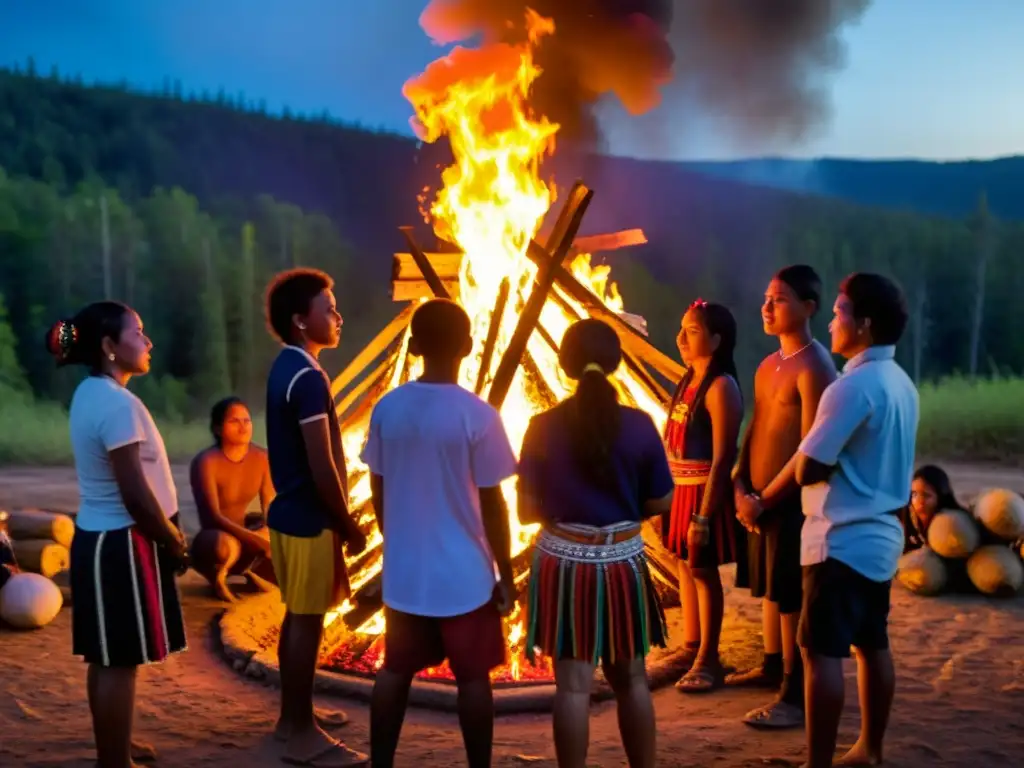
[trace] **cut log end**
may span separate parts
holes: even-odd
[[[75,533],[75,524],[73,519],[69,516],[62,514],[33,509],[24,509],[10,512],[7,521],[8,531],[11,538],[15,540],[51,540],[69,549]]]
[[[70,565],[70,554],[68,548],[51,540],[45,539],[14,540],[14,550],[19,568],[23,570],[40,574],[48,578],[52,578],[56,575],[68,569]]]

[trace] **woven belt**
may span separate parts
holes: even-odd
[[[701,485],[706,483],[709,477],[711,468],[711,462],[702,460],[669,460],[671,473],[676,486]]]
[[[619,530],[603,530],[599,529],[589,530],[574,530],[562,525],[556,526],[552,533],[558,538],[563,540],[581,544],[598,545],[610,545],[628,541],[641,533],[639,523]]]
[[[632,558],[644,552],[644,541],[639,532],[634,532],[632,536],[624,540],[608,544],[584,543],[563,538],[559,532],[543,530],[537,541],[537,549],[552,556],[577,562],[598,564],[616,562]]]

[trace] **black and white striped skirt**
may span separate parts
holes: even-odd
[[[162,661],[169,655],[186,649],[186,641],[183,616],[176,582],[175,563],[157,546],[133,526],[112,531],[96,532],[77,529],[72,543],[70,577],[72,596],[73,630],[73,653],[84,658],[86,662],[107,667],[130,667]]]

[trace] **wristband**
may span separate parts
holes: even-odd
[[[699,527],[707,527],[709,523],[708,517],[699,514],[692,516],[691,521],[692,524],[695,524]]]

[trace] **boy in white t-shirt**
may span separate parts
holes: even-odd
[[[376,675],[371,711],[371,755],[374,767],[392,766],[405,711],[409,688],[415,673],[448,660],[458,687],[459,719],[470,768],[490,766],[493,731],[493,703],[489,672],[506,661],[506,647],[501,617],[512,609],[514,593],[508,512],[499,485],[516,472],[516,461],[497,410],[457,384],[461,363],[472,348],[469,317],[455,302],[434,299],[422,305],[413,316],[410,351],[424,359],[424,375],[386,394],[374,408],[363,459],[370,469],[374,505],[383,537],[383,595],[386,622],[384,667]]]

